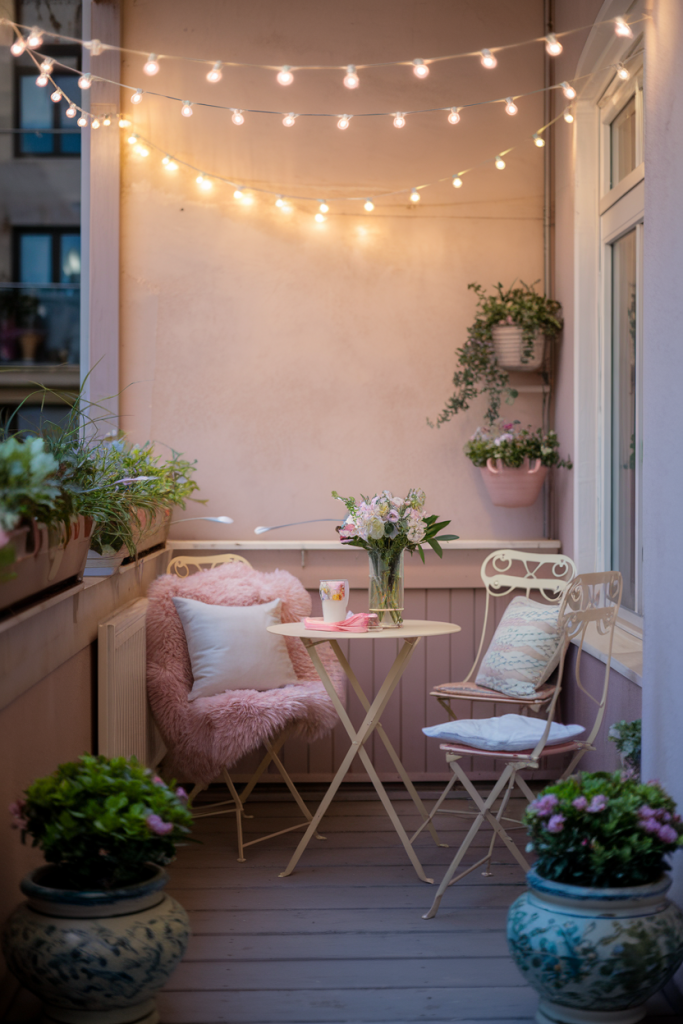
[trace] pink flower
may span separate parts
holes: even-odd
[[[572,804],[577,810],[582,811],[586,809],[588,805],[587,797],[581,795],[573,800]]]
[[[558,797],[554,794],[547,794],[537,799],[530,805],[539,817],[545,817],[549,816],[554,808],[558,803]]]
[[[145,819],[151,831],[158,835],[165,835],[171,832],[174,827],[172,823],[164,822],[159,815],[151,814]]]
[[[24,830],[28,829],[28,821],[24,818],[24,813],[26,805],[26,801],[22,798],[14,802],[9,805],[9,811],[14,820],[11,824],[11,828]]]
[[[588,845],[588,841],[587,839],[583,839],[581,843],[581,845],[585,847],[586,846]]]
[[[185,790],[181,787],[177,787],[175,793],[176,797],[182,802],[186,804],[188,800],[188,796]]]
[[[400,517],[398,512],[394,508],[387,513],[386,520],[391,523],[395,523],[399,521]]]
[[[156,775],[155,775],[152,780],[154,784],[159,785],[165,786],[165,782],[164,781],[160,776]]]
[[[551,833],[559,833],[563,831],[564,827],[565,817],[561,814],[554,814],[549,820],[547,826],[547,831]]]
[[[602,811],[606,808],[608,801],[606,797],[603,794],[599,794],[593,797],[587,809],[587,813],[597,813]]]
[[[678,838],[678,834],[674,828],[667,824],[665,824],[660,826],[658,833],[659,837],[663,842],[671,844],[675,843]]]

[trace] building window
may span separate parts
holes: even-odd
[[[37,70],[30,57],[24,56],[15,66],[16,81],[15,98],[16,123],[15,144],[15,157],[29,156],[34,157],[54,156],[79,157],[81,152],[81,130],[75,125],[74,120],[66,117],[67,102],[53,103],[51,99],[52,86],[40,87],[36,85]],[[54,57],[56,64],[51,76],[56,86],[60,88],[66,96],[78,103],[80,98],[77,82],[79,55],[68,47],[44,47],[41,53]],[[60,65],[72,67],[71,71]]]

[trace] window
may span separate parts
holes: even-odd
[[[34,285],[53,284],[67,284],[78,285],[80,281],[80,232],[73,227],[67,228],[15,228],[15,271],[14,278],[15,282]]]
[[[51,99],[52,86],[39,87],[35,84],[38,72],[29,57],[23,57],[16,65],[16,126],[19,130],[15,136],[15,156],[81,156],[81,132],[72,119],[66,117],[67,102],[53,103]],[[77,84],[79,60],[78,54],[68,47],[44,47],[40,52],[53,57],[57,63],[51,77],[66,96],[78,103],[80,94]],[[70,71],[59,65],[68,65],[75,70]]]

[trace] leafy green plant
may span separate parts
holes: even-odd
[[[530,839],[528,849],[537,853],[536,870],[545,878],[575,885],[603,888],[641,885],[656,881],[667,867],[665,857],[683,845],[683,825],[673,800],[657,782],[644,784],[635,779],[625,778],[622,773],[597,772],[580,774],[545,788],[526,810],[524,820]]]
[[[10,437],[0,443],[0,528],[10,530],[35,518],[48,523],[59,517],[58,508],[60,485],[58,477],[58,462],[46,448],[43,438],[36,437],[23,439]]]
[[[187,841],[192,821],[185,792],[172,781],[169,785],[134,759],[112,758],[85,754],[76,761],[60,765],[53,774],[36,780],[25,790],[24,797],[10,806],[14,827],[20,829],[22,842],[31,836],[32,846],[41,848],[47,861],[58,866],[60,887],[78,889],[110,889],[139,882],[149,876],[149,865],[166,865],[173,859],[177,841]]]
[[[468,330],[467,342],[456,351],[457,364],[453,379],[454,392],[435,421],[437,428],[461,411],[469,409],[471,402],[480,395],[487,394],[489,405],[484,417],[491,427],[499,416],[503,396],[509,405],[517,396],[517,391],[510,386],[508,373],[498,365],[495,359],[492,330],[496,325],[516,325],[522,328],[523,343],[522,362],[527,362],[532,355],[535,333],[540,331],[548,337],[555,337],[562,329],[561,308],[560,303],[536,292],[534,286],[520,282],[520,286],[504,289],[502,284],[498,283],[493,294],[488,294],[480,284],[470,283],[467,287],[477,295],[476,317]]]
[[[559,441],[555,432],[551,430],[546,433],[540,427],[535,430],[530,427],[516,431],[519,421],[508,423],[500,421],[496,426],[496,430],[491,433],[482,428],[478,428],[464,447],[465,455],[478,467],[485,467],[488,459],[500,459],[504,465],[513,468],[522,466],[526,457],[530,460],[540,460],[543,466],[572,468],[572,461],[559,458]]]
[[[641,760],[641,718],[630,722],[623,720],[613,724],[608,731],[608,736],[615,744],[624,761],[625,768],[635,777],[639,777]]]

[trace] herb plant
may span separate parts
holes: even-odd
[[[608,731],[608,737],[615,742],[617,749],[623,757],[625,769],[635,777],[639,777],[640,773],[641,753],[641,719],[630,722],[624,720],[613,724]]]
[[[58,517],[57,508],[60,491],[60,485],[57,474],[58,464],[54,457],[46,450],[44,440],[38,437],[22,439],[10,437],[0,443],[0,529],[11,530],[36,518],[43,522],[50,522]]]
[[[149,865],[166,865],[174,858],[176,842],[187,840],[192,822],[184,789],[167,783],[133,759],[116,758],[110,760],[102,756],[84,755],[77,761],[63,764],[51,775],[34,781],[24,793],[24,797],[10,806],[14,827],[20,829],[23,843],[30,835],[33,847],[40,847],[47,861],[59,868],[55,887],[78,889],[111,889],[140,882],[149,877]]]
[[[524,820],[530,839],[528,849],[537,853],[535,869],[544,878],[575,885],[601,888],[634,886],[655,882],[668,866],[664,858],[683,845],[683,824],[672,799],[656,781],[645,784],[619,773],[596,772],[580,774],[545,788],[526,810]]]
[[[505,423],[501,421],[496,425],[496,431],[489,432],[479,427],[464,447],[465,455],[478,467],[485,467],[488,459],[500,459],[504,465],[513,468],[521,467],[526,457],[530,460],[540,460],[543,466],[572,468],[571,460],[559,459],[559,441],[555,432],[551,430],[546,433],[539,427],[535,431],[530,427],[517,431],[519,421]]]

